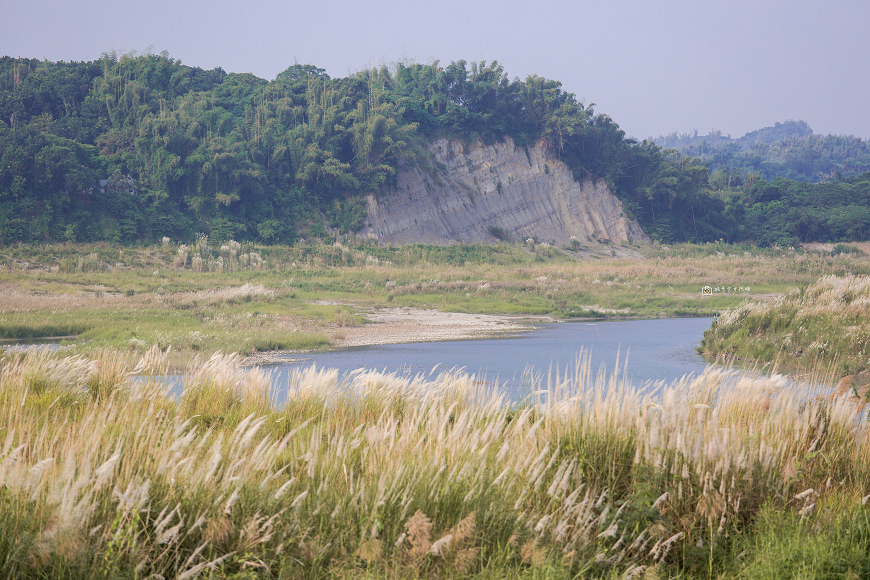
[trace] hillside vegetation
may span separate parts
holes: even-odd
[[[707,135],[674,133],[656,138],[655,143],[663,147],[673,148],[685,155],[693,155],[707,163],[712,172],[720,171],[723,177],[762,176],[769,180],[780,177],[807,182],[819,182],[857,175],[870,171],[870,142],[853,135],[816,135],[806,122],[789,120],[785,122],[746,133],[743,137],[733,138],[717,130],[711,130]]]
[[[289,242],[302,235],[325,237],[331,231],[355,231],[365,212],[359,194],[388,186],[395,175],[398,158],[422,156],[421,140],[442,134],[491,142],[510,134],[521,146],[539,138],[549,139],[578,175],[608,178],[624,198],[646,196],[668,205],[665,189],[695,196],[704,171],[677,172],[666,187],[657,185],[659,176],[676,170],[671,159],[652,143],[636,144],[608,117],[582,105],[557,82],[537,77],[510,81],[499,63],[404,64],[364,70],[345,78],[334,79],[312,65],[293,65],[269,82],[249,74],[228,74],[185,66],[165,54],[119,55],[112,53],[90,63],[55,63],[5,57],[0,62],[0,145],[4,154],[0,168],[0,226],[3,242],[63,240],[156,241],[164,236],[190,242],[197,231],[213,238]]]
[[[520,147],[545,138],[578,179],[603,178],[652,238],[664,241],[843,241],[866,231],[866,215],[856,218],[861,224],[846,231],[800,228],[800,217],[788,215],[772,240],[761,220],[744,219],[743,206],[765,217],[780,210],[761,205],[752,191],[758,177],[711,180],[705,160],[629,138],[611,118],[576,100],[559,82],[535,76],[511,80],[498,62],[434,64],[401,63],[363,70],[343,78],[332,78],[316,66],[295,64],[270,81],[253,76],[187,66],[165,54],[105,54],[93,62],[53,62],[2,57],[0,67],[0,243],[101,240],[125,244],[155,242],[165,237],[190,243],[199,232],[216,241],[235,240],[285,244],[303,237],[325,238],[357,230],[366,214],[361,194],[379,191],[393,183],[400,157],[431,167],[423,145],[438,135],[491,142],[510,136]],[[845,185],[833,184],[834,198],[826,191],[807,190],[825,221],[851,204],[866,204],[865,193],[839,192]],[[835,200],[845,194],[849,203]]]

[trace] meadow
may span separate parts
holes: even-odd
[[[580,248],[556,248],[541,244],[526,244],[381,247],[371,239],[348,237],[329,244],[299,242],[294,246],[256,246],[234,242],[213,243],[201,236],[194,245],[175,244],[166,238],[161,246],[123,247],[104,245],[74,245],[10,246],[0,249],[0,339],[23,339],[43,336],[78,337],[69,344],[82,353],[108,347],[142,353],[153,345],[173,349],[173,360],[182,365],[199,353],[327,349],[344,327],[364,324],[365,309],[387,306],[414,306],[454,312],[553,316],[560,319],[710,316],[750,299],[764,300],[828,275],[866,274],[870,268],[862,255],[729,245],[615,246],[592,253]],[[701,294],[706,285],[714,291],[709,297]]]
[[[7,247],[0,252],[0,333],[9,338],[76,335],[63,349],[6,350],[0,367],[0,574],[17,578],[667,578],[870,578],[870,445],[865,401],[845,387],[835,393],[786,387],[782,376],[750,377],[718,367],[664,387],[654,395],[627,383],[618,369],[594,373],[584,357],[562,375],[550,374],[519,405],[455,369],[407,377],[362,370],[342,379],[334,369],[297,369],[286,384],[277,386],[266,368],[245,368],[243,355],[256,350],[326,348],[342,327],[363,324],[365,308],[402,305],[466,312],[549,314],[563,318],[676,316],[780,307],[799,296],[837,296],[841,285],[863,301],[856,274],[867,273],[861,255],[718,245],[622,248],[577,261],[577,251],[540,245],[379,247],[368,239],[270,248],[230,243],[212,246],[203,238],[190,247],[166,242],[158,247],[67,246]],[[163,376],[181,374],[185,389],[178,399],[167,394]],[[836,381],[837,376],[818,371],[807,384]],[[287,390],[287,401],[275,402],[275,388]],[[702,286],[721,289],[704,297]]]
[[[184,369],[184,394],[176,401],[166,395],[161,380],[171,364],[168,353],[155,345],[140,355],[125,350],[101,350],[88,356],[38,349],[9,351],[0,362],[0,575],[11,578],[578,578],[869,578],[870,566],[870,439],[861,400],[784,388],[782,377],[749,378],[717,368],[667,386],[656,397],[622,381],[619,369],[594,374],[583,357],[564,375],[550,375],[523,404],[509,406],[497,391],[485,391],[469,376],[451,370],[408,378],[364,370],[342,380],[330,369],[299,369],[287,382],[288,401],[275,405],[267,370],[242,367],[240,355],[216,354],[191,360]]]
[[[821,365],[828,365],[840,375],[857,375],[865,384],[870,361],[870,328],[867,323],[870,318],[870,281],[867,277],[849,274],[844,276],[825,276],[807,286],[798,287],[767,302],[747,302],[722,314],[705,334],[701,347],[706,351],[727,357],[739,357],[759,361],[782,360],[794,367],[810,368]]]

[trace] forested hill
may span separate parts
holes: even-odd
[[[780,177],[807,182],[821,182],[843,177],[854,176],[870,171],[870,142],[853,135],[816,135],[805,121],[788,121],[747,133],[742,137],[732,139],[730,135],[723,135],[721,131],[713,130],[706,135],[673,133],[653,140],[662,147],[676,149],[685,155],[694,155],[706,163],[711,171],[749,173],[771,180]]]
[[[356,231],[365,216],[363,194],[391,186],[401,157],[427,164],[425,143],[444,136],[492,143],[509,135],[520,147],[545,138],[578,179],[602,177],[649,234],[662,241],[759,240],[768,216],[788,205],[788,186],[767,184],[753,175],[710,181],[706,162],[696,157],[629,138],[610,117],[580,103],[557,82],[535,76],[511,80],[498,63],[400,64],[360,71],[345,78],[333,78],[315,66],[294,64],[270,81],[253,76],[187,66],[165,54],[105,54],[94,62],[66,63],[2,57],[0,69],[0,243],[105,240],[123,243],[153,242],[163,237],[189,241],[202,232],[219,242],[230,238],[284,244],[303,236],[328,237],[331,233]],[[852,188],[842,203],[870,205],[863,183],[831,185]],[[790,216],[769,243],[800,238]],[[819,213],[835,207],[813,193],[805,196]],[[816,236],[839,235],[821,228],[803,229]]]

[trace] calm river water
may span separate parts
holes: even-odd
[[[286,362],[267,367],[272,376],[273,398],[278,404],[282,401],[292,370],[315,365],[320,368],[336,368],[344,374],[364,367],[411,377],[428,373],[437,366],[439,371],[461,369],[490,385],[502,388],[510,399],[519,401],[531,392],[531,375],[542,378],[541,386],[545,387],[548,373],[574,367],[583,352],[588,356],[593,372],[603,368],[609,376],[614,370],[618,359],[620,375],[624,374],[636,388],[660,381],[670,382],[689,374],[700,374],[709,363],[695,350],[713,318],[673,318],[667,319],[536,324],[533,331],[487,339],[366,346],[328,352],[286,355]],[[181,395],[183,376],[165,377],[171,396]],[[28,341],[17,346],[57,348],[56,341]]]
[[[346,372],[363,367],[410,375],[430,372],[437,364],[440,371],[457,367],[477,375],[478,379],[503,386],[509,397],[517,401],[529,393],[528,372],[546,376],[549,371],[575,365],[582,350],[587,352],[594,371],[603,364],[608,374],[613,372],[618,356],[620,367],[636,387],[660,380],[670,381],[691,373],[699,374],[708,364],[695,350],[713,318],[675,318],[669,319],[538,324],[536,330],[492,339],[382,345],[349,348],[337,351],[287,356],[302,359],[274,366],[275,379],[273,383],[280,392],[292,369],[313,364]]]

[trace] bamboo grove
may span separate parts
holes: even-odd
[[[440,136],[491,143],[508,136],[521,145],[547,138],[578,179],[603,178],[652,238],[667,241],[755,240],[771,207],[759,206],[762,217],[747,225],[742,222],[755,202],[751,189],[765,180],[728,179],[724,192],[709,181],[707,161],[630,137],[609,117],[580,102],[557,81],[534,76],[511,80],[498,62],[398,63],[369,68],[335,79],[313,65],[293,64],[270,82],[255,76],[187,66],[167,54],[139,54],[108,53],[91,62],[54,62],[4,57],[0,60],[0,243],[69,241],[80,242],[150,243],[166,237],[190,243],[199,232],[217,241],[232,239],[271,244],[292,242],[302,237],[324,238],[357,230],[365,218],[365,195],[391,187],[401,160],[426,164],[426,142]],[[795,229],[793,216],[786,216],[780,230],[761,241],[766,244],[797,238],[808,231],[823,237],[847,235],[817,227]],[[867,202],[862,188],[857,203]]]

